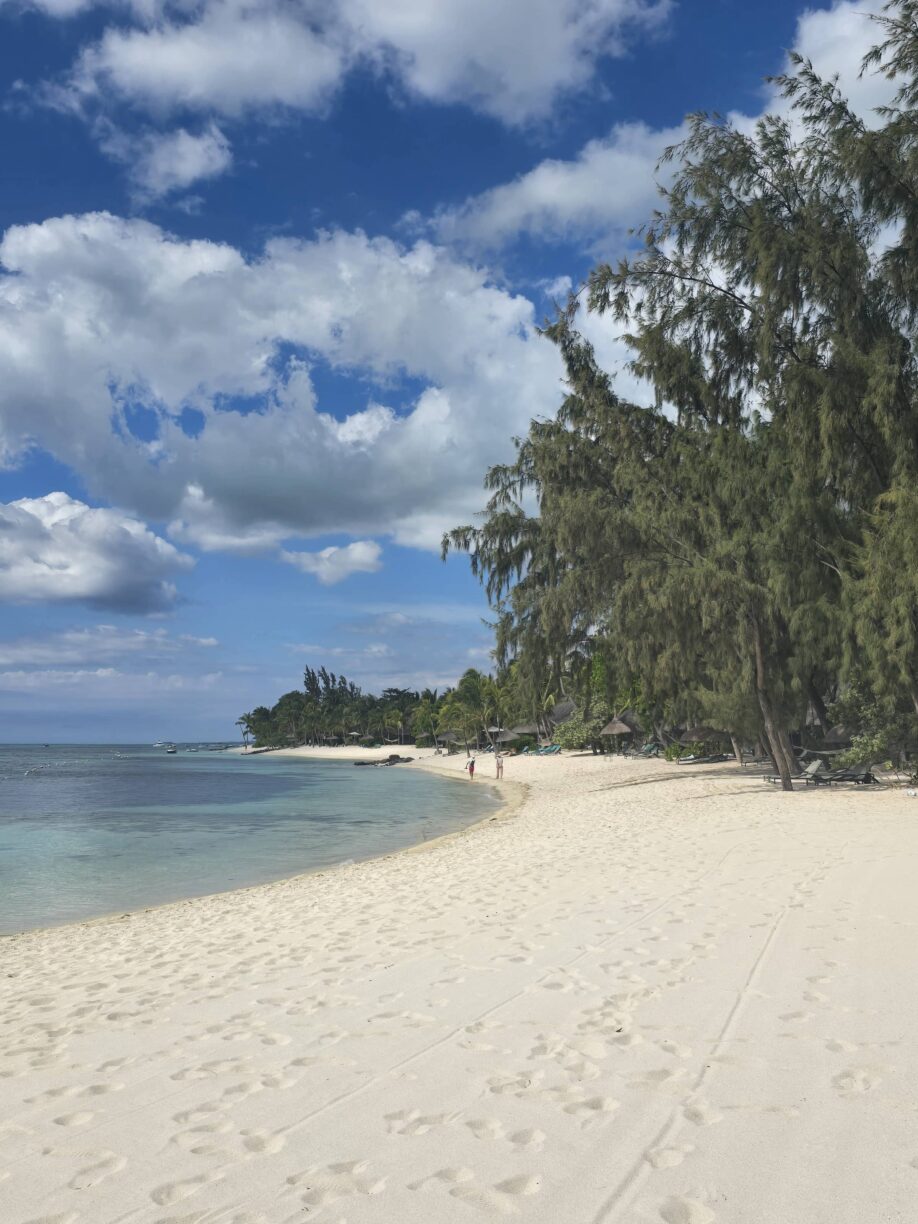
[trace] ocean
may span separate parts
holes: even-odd
[[[498,807],[496,793],[486,785],[468,785],[405,768],[355,768],[352,762],[319,761],[182,748],[170,756],[161,748],[117,745],[49,746],[0,746],[0,934],[9,934],[256,884],[403,848],[469,825]]]

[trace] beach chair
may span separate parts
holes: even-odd
[[[877,780],[867,766],[858,766],[839,769],[823,775],[818,775],[813,778],[815,785],[832,785],[842,783],[851,783],[859,785],[867,785],[876,784]]]
[[[811,781],[815,783],[821,780],[820,776],[826,769],[823,760],[817,759],[808,763],[808,765],[795,777],[807,783]],[[765,775],[764,781],[772,783],[777,783],[781,781],[780,775],[773,775]]]
[[[828,773],[828,768],[823,760],[817,758],[807,763],[801,776],[806,784],[818,785],[824,775]]]

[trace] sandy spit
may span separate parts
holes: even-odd
[[[801,1224],[912,1221],[918,1188],[918,977],[914,972],[918,906],[918,802],[892,790],[782,793],[734,766],[684,767],[576,756],[506,762],[515,813],[407,853],[124,917],[28,934],[0,941],[0,1218],[4,1224],[446,1224],[510,1218],[541,1224]],[[453,770],[464,786],[461,757],[418,766]],[[478,759],[483,778],[494,774],[487,756]]]

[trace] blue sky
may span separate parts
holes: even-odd
[[[488,666],[487,608],[463,558],[439,561],[438,537],[481,507],[484,469],[507,458],[531,416],[553,413],[561,395],[559,360],[535,327],[597,258],[616,259],[654,205],[654,163],[691,109],[719,110],[745,126],[775,101],[763,81],[795,46],[841,80],[865,114],[889,89],[856,73],[870,41],[869,4],[668,0],[250,0],[0,0],[0,740],[132,740],[230,737],[237,714],[300,684],[303,666],[326,664],[375,691],[388,684],[444,687],[469,666]],[[590,335],[626,395],[647,396],[623,367],[628,353],[609,324],[590,321]]]

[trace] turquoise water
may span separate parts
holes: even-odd
[[[260,883],[351,860],[370,857],[424,841],[472,823],[497,808],[496,795],[484,785],[474,787],[405,768],[356,769],[351,762],[326,762],[181,749],[174,756],[148,746],[0,746],[0,933],[6,934]]]

